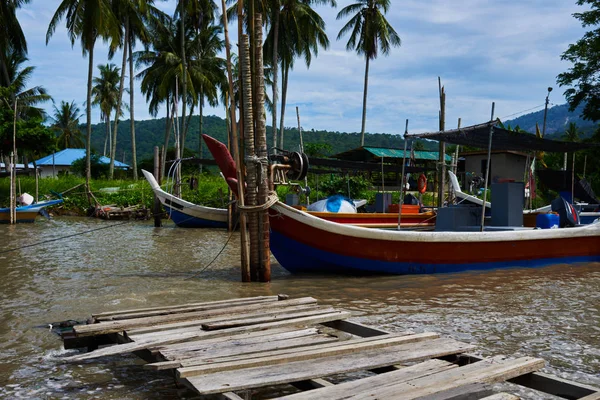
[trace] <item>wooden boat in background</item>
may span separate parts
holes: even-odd
[[[228,224],[228,216],[227,209],[209,207],[197,205],[165,192],[160,186],[153,175],[149,172],[142,169],[142,172],[149,183],[153,191],[167,211],[169,216],[177,226],[181,227],[192,228],[208,227],[219,228],[226,228]]]
[[[270,239],[271,251],[281,266],[293,273],[309,272],[316,273],[356,273],[421,274],[455,272],[510,267],[533,267],[564,263],[600,262],[600,222],[573,228],[553,229],[522,229],[503,231],[468,232],[430,232],[369,229],[324,220],[279,202],[269,210],[271,230]]]
[[[61,199],[56,199],[32,204],[23,206],[16,207],[16,223],[33,223],[38,215],[47,207],[58,205],[64,201]],[[10,223],[10,208],[0,208],[0,223]]]

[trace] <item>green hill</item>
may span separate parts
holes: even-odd
[[[584,138],[592,135],[599,124],[579,118],[580,110],[573,112],[568,112],[568,104],[551,107],[547,114],[546,133],[549,138],[560,138],[570,122],[575,122],[584,133]],[[152,157],[154,146],[162,146],[164,142],[165,124],[166,118],[150,120],[136,121],[136,139],[138,160],[148,159]],[[303,131],[304,143],[328,143],[331,147],[330,155],[358,147],[360,142],[360,134],[355,132],[351,133],[335,131],[313,130]],[[129,119],[119,122],[117,145],[117,159],[126,163],[131,163],[131,140]],[[396,148],[403,148],[403,141],[400,135],[377,133],[366,133],[365,138],[365,145],[377,147]],[[534,134],[536,122],[542,130],[543,110],[503,122],[513,128],[517,126]],[[204,120],[204,133],[212,136],[221,141],[226,142],[226,124],[224,119],[216,116],[205,116]],[[199,155],[199,119],[197,115],[191,119],[186,148],[196,155]],[[99,153],[103,153],[105,132],[104,123],[93,125],[92,142],[92,148]],[[284,149],[297,151],[299,147],[299,137],[297,128],[286,128],[284,136]],[[437,150],[437,142],[421,141],[422,147],[427,150]],[[267,127],[267,143],[272,143],[271,127]],[[172,134],[169,147],[174,147]],[[202,156],[208,157],[207,153]]]

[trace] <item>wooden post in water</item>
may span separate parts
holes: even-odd
[[[239,149],[236,123],[235,108],[235,100],[233,94],[233,83],[231,57],[227,18],[227,9],[225,0],[221,0],[222,5],[225,42],[227,65],[228,80],[229,88],[228,88],[230,103],[230,118],[232,130],[232,150],[237,166],[238,205],[244,206],[244,182],[242,172],[242,162]],[[242,282],[250,282],[250,274],[248,252],[248,243],[246,225],[246,215],[240,212],[241,260]]]
[[[154,219],[154,227],[161,227],[161,210],[160,201],[155,193],[154,195],[153,213]],[[160,182],[160,162],[159,147],[155,145],[154,150],[154,168],[153,172],[157,182]]]
[[[443,206],[445,187],[445,175],[446,171],[445,160],[445,142],[441,141],[439,143],[439,169],[438,167],[439,174],[438,199],[438,203],[437,201],[438,208]],[[439,122],[439,130],[444,132],[445,128],[445,99],[446,97],[444,88],[441,84],[441,78],[438,76],[439,94],[440,103]]]
[[[269,190],[268,157],[266,131],[266,114],[264,109],[265,99],[264,69],[263,58],[263,44],[262,15],[257,12],[254,16],[255,25],[254,38],[255,59],[254,57],[256,90],[254,92],[257,108],[255,113],[256,121],[256,152],[260,164],[257,164],[258,180],[258,204],[263,205],[267,203],[269,196]],[[270,257],[270,227],[269,222],[268,209],[259,212],[258,217],[259,251],[260,262],[259,271],[259,282],[270,282],[271,278]]]
[[[486,171],[484,179],[484,187],[482,209],[480,231],[483,232],[484,228],[485,216],[485,212],[487,196],[488,184],[489,176],[489,172],[491,164],[491,155],[492,141],[494,129],[493,124],[490,127],[488,147]],[[492,103],[491,117],[490,121],[494,121],[495,102]]]

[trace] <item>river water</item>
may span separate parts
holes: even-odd
[[[155,228],[148,222],[110,222],[91,219],[63,217],[14,226],[0,225],[0,398],[53,399],[175,399],[190,394],[181,391],[167,374],[142,370],[143,362],[134,356],[117,356],[80,364],[62,364],[60,358],[77,350],[63,350],[61,340],[49,330],[49,323],[71,319],[84,320],[96,312],[285,293],[293,297],[312,296],[325,304],[353,311],[358,321],[391,331],[434,331],[478,346],[476,353],[484,356],[500,354],[539,356],[547,361],[546,372],[584,383],[600,386],[600,264],[564,265],[535,269],[510,269],[469,273],[411,276],[346,277],[342,276],[294,276],[273,264],[273,281],[269,284],[244,284],[239,281],[239,236],[219,230],[180,229],[167,222],[163,228]],[[526,389],[520,393],[526,398],[544,398]]]

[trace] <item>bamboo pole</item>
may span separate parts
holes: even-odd
[[[266,130],[266,115],[264,107],[265,101],[265,91],[263,59],[263,43],[262,16],[259,12],[254,15],[254,21],[255,79],[256,89],[254,93],[255,101],[257,108],[255,113],[256,125],[256,151],[260,164],[257,164],[258,168],[258,202],[262,205],[266,204],[269,196],[268,156]],[[270,282],[271,278],[270,251],[270,228],[268,210],[258,212],[259,232],[260,243],[258,243],[260,250],[260,255],[259,282]]]
[[[481,220],[480,230],[482,233],[484,229],[485,213],[485,209],[486,205],[488,184],[490,167],[491,163],[491,156],[492,140],[494,128],[492,124],[490,127],[488,147],[487,158],[486,175],[485,173],[484,187]],[[496,103],[492,102],[491,121],[494,121],[494,116],[495,104]]]
[[[227,18],[227,10],[225,0],[221,0],[223,12],[223,20],[226,52],[229,89],[230,109],[230,116],[232,131],[232,146],[233,154],[235,158],[237,166],[237,172],[238,204],[244,206],[244,191],[242,169],[242,163],[240,157],[236,124],[235,107],[235,100],[233,94],[233,80],[231,60],[229,36]],[[240,227],[241,249],[241,273],[243,282],[250,282],[250,273],[248,253],[248,242],[246,226],[246,217],[244,213],[240,213]]]
[[[400,187],[399,207],[398,214],[398,223],[397,230],[401,230],[401,226],[402,206],[404,199],[404,178],[405,174],[406,154],[407,149],[408,129],[408,121],[410,120],[406,119],[405,131],[404,136],[404,146],[402,166],[402,171]]]
[[[298,127],[300,142],[300,153],[304,153],[303,135],[302,134],[300,119],[299,108],[300,107],[296,106],[296,110]],[[306,197],[306,201],[307,207],[310,203],[308,192],[305,193],[307,193]],[[304,180],[305,184],[305,189],[308,188],[308,184],[307,177],[306,175]]]
[[[571,176],[572,180],[571,185],[571,204],[575,204],[574,196],[575,176],[575,152],[573,152],[572,159],[572,172]]]
[[[154,227],[161,227],[160,201],[154,193],[153,213],[154,217]],[[157,182],[160,182],[160,176],[159,178],[160,170],[160,162],[159,147],[155,145],[154,150],[154,168],[153,172]]]
[[[16,222],[16,186],[15,188],[16,180],[16,164],[18,160],[16,145],[16,133],[17,111],[17,105],[19,99],[15,98],[14,108],[13,131],[13,147],[11,167],[11,179],[10,183],[11,187],[10,212],[11,216],[10,220],[11,224]]]
[[[445,142],[441,141],[439,143],[439,167],[438,171],[439,175],[438,182],[439,180],[438,193],[438,208],[443,206],[444,195],[445,189],[445,174],[446,170],[445,165]],[[439,94],[440,103],[439,122],[439,130],[444,132],[445,128],[445,99],[446,97],[444,88],[441,84],[441,78],[438,76]]]

